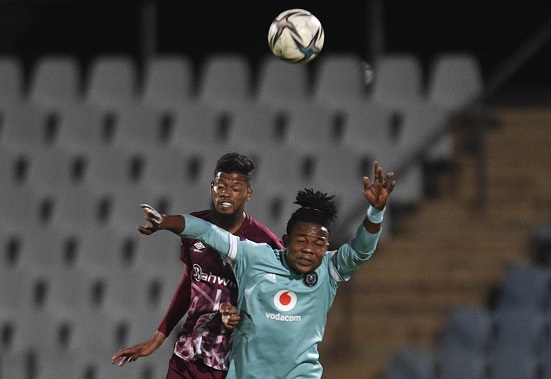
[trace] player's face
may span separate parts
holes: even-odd
[[[287,250],[287,263],[293,270],[299,273],[307,273],[313,271],[321,264],[322,260],[328,249],[328,232],[326,228],[316,223],[306,222],[301,221],[296,224],[290,234],[283,237],[283,243]]]
[[[214,206],[217,212],[221,214],[232,214],[238,211],[243,212],[245,203],[246,201],[250,200],[252,193],[252,188],[248,185],[245,175],[240,173],[227,173],[219,172],[211,184],[211,195]]]

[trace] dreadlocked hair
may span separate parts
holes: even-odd
[[[296,224],[299,221],[316,223],[323,226],[328,229],[330,223],[336,219],[337,209],[334,201],[334,197],[319,191],[314,192],[314,189],[305,189],[298,191],[295,203],[301,207],[293,213],[287,224],[286,232],[289,234]]]

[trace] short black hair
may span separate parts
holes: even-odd
[[[286,233],[289,234],[298,222],[302,221],[315,223],[323,226],[329,229],[330,223],[336,219],[337,209],[334,201],[334,197],[319,191],[314,192],[313,189],[302,189],[297,194],[295,204],[302,206],[293,213],[287,224]]]
[[[214,172],[215,177],[219,172],[230,173],[240,173],[245,175],[247,182],[251,183],[255,167],[255,162],[250,158],[244,155],[234,152],[224,154],[217,162]]]

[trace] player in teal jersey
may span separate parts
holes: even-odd
[[[231,264],[239,285],[238,304],[239,315],[229,314],[230,319],[241,319],[235,328],[230,369],[227,377],[236,379],[255,378],[308,379],[321,377],[322,369],[317,348],[323,337],[327,319],[327,314],[333,302],[338,285],[349,278],[374,252],[379,238],[383,216],[389,196],[395,186],[392,172],[384,176],[381,168],[376,161],[374,165],[375,172],[373,182],[367,177],[363,177],[364,195],[369,204],[367,216],[354,237],[337,250],[329,251],[329,224],[337,215],[332,196],[311,190],[299,191],[296,202],[301,207],[290,217],[286,233],[283,237],[284,250],[274,250],[270,246],[241,239],[209,223],[189,215],[162,215],[148,205],[142,204],[147,222],[145,226],[139,226],[137,230],[146,235],[162,229],[171,231],[185,238],[199,239],[221,253],[222,258]]]

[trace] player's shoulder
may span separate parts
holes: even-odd
[[[262,242],[267,243],[273,247],[277,249],[281,249],[282,247],[279,237],[274,233],[266,226],[248,214],[247,214],[244,222],[243,229],[243,233],[242,237],[255,242]]]
[[[190,215],[194,216],[207,221],[211,222],[211,210],[202,210],[198,211],[195,211],[190,213]]]

